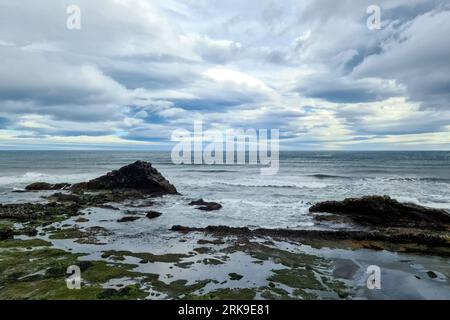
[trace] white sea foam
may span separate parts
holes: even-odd
[[[450,207],[450,202],[442,201],[422,201],[415,197],[405,196],[399,196],[394,198],[401,202],[412,203],[418,205],[434,208],[441,209],[449,209]]]
[[[243,181],[231,182],[232,181],[226,182],[220,182],[219,184],[230,186],[243,187],[267,188],[325,188],[334,184],[312,181],[297,182],[285,181],[287,182],[279,181],[261,181],[259,182],[255,180],[251,181],[247,181]]]
[[[91,179],[99,175],[99,173],[72,174],[54,174],[35,172],[26,172],[25,174],[6,176],[0,176],[0,186],[13,186],[17,188],[23,187],[24,185],[36,182],[61,183],[60,182],[74,183],[83,181]]]

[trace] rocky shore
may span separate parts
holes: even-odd
[[[218,226],[196,227],[173,225],[170,229],[182,244],[187,241],[184,237],[190,234],[199,239],[196,244],[201,245],[186,253],[157,255],[147,252],[140,253],[112,251],[102,254],[102,261],[80,261],[82,255],[51,248],[53,240],[72,240],[78,244],[106,245],[104,238],[114,234],[101,224],[83,228],[79,224],[88,223],[95,208],[121,214],[122,210],[116,204],[140,202],[135,211],[125,210],[120,218],[113,220],[122,225],[142,223],[143,219],[153,222],[164,217],[164,213],[152,208],[153,199],[168,195],[179,195],[177,188],[166,179],[148,162],[139,161],[92,180],[76,184],[36,182],[25,187],[25,192],[54,191],[39,203],[17,203],[0,205],[0,267],[3,273],[0,277],[0,298],[46,298],[46,294],[38,290],[34,296],[28,296],[25,289],[27,285],[40,287],[46,285],[54,288],[54,293],[50,298],[76,298],[64,290],[64,284],[57,279],[64,277],[64,265],[57,258],[70,263],[81,263],[88,275],[86,279],[86,291],[77,298],[112,299],[152,298],[144,288],[150,287],[159,294],[171,298],[293,298],[316,298],[315,291],[332,292],[339,298],[346,297],[344,285],[322,269],[325,264],[330,271],[337,267],[330,261],[326,263],[321,259],[302,253],[295,254],[280,248],[274,244],[295,243],[296,247],[307,245],[313,248],[338,248],[352,251],[362,249],[431,255],[450,257],[450,214],[444,210],[428,208],[408,203],[401,203],[387,196],[370,196],[346,199],[342,201],[327,201],[315,204],[309,210],[318,225],[329,228],[300,230]],[[172,264],[171,268],[185,269],[193,265],[225,265],[232,255],[239,252],[245,253],[262,265],[272,261],[288,269],[274,269],[267,285],[253,290],[209,290],[207,294],[202,291],[206,287],[217,284],[214,279],[207,279],[193,284],[177,281],[167,284],[160,280],[161,275],[138,272],[139,267],[128,261],[131,257],[140,259],[142,265],[155,263]],[[198,214],[220,214],[221,204],[200,199],[187,201],[186,205],[199,210]],[[104,289],[105,282],[122,277],[136,278],[134,285],[113,289]],[[240,281],[243,276],[231,271],[230,281]],[[26,259],[43,259],[48,262],[31,263]],[[291,286],[294,291],[286,292],[283,285]],[[19,268],[14,262],[25,261]],[[323,279],[316,281],[318,271]],[[74,225],[66,223],[73,220]]]
[[[364,248],[378,250],[382,250],[386,249],[403,252],[406,251],[450,256],[450,236],[446,233],[429,233],[422,230],[402,229],[393,229],[366,231],[342,230],[325,231],[323,230],[301,230],[279,229],[265,229],[263,228],[251,229],[244,227],[238,228],[223,226],[210,226],[203,228],[199,228],[175,225],[170,230],[182,233],[199,232],[216,236],[236,236],[243,239],[248,239],[260,237],[268,237],[279,240],[293,240],[306,244],[322,247],[326,246],[336,248],[343,247],[350,248]]]
[[[450,230],[450,215],[447,211],[443,210],[429,208],[409,203],[401,203],[387,196],[367,196],[360,198],[351,198],[340,201],[326,201],[314,205],[308,210],[312,213],[327,213],[334,214],[334,216],[316,216],[316,219],[324,221],[328,218],[335,221],[351,221],[358,224],[368,226],[379,228],[394,227],[440,230]]]
[[[121,202],[127,200],[161,196],[167,194],[177,194],[176,188],[168,181],[149,163],[141,161],[136,162],[92,180],[72,185],[67,183],[50,184],[43,182],[35,182],[25,187],[26,192],[49,191],[59,191],[45,198],[48,203],[21,203],[4,205],[0,204],[0,220],[7,220],[22,222],[28,222],[34,227],[81,214],[81,210],[91,207],[102,206],[110,202]],[[11,235],[11,230],[2,229],[0,234],[6,237]]]

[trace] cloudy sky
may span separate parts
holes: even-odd
[[[192,129],[194,120],[202,120],[206,128],[225,129],[229,128],[280,129],[282,148],[300,150],[323,149],[361,150],[365,149],[384,150],[427,149],[450,150],[450,0],[444,0],[186,0],[75,0],[65,1],[43,0],[0,0],[0,149],[74,149],[111,148],[148,150],[169,149],[171,132],[178,128]],[[81,30],[70,30],[66,28],[67,6],[77,4],[81,10]],[[367,26],[367,7],[374,4],[381,8],[381,30],[370,30]]]

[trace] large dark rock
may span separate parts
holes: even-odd
[[[214,202],[207,202],[202,199],[197,200],[193,201],[192,201],[188,204],[191,206],[197,206],[197,208],[196,209],[204,211],[211,211],[220,210],[222,207],[222,205],[218,203]]]
[[[142,161],[137,161],[134,163],[108,173],[105,175],[89,181],[73,185],[71,189],[76,192],[81,191],[99,191],[106,190],[110,191],[119,190],[137,190],[143,193],[152,195],[175,194],[177,193],[177,189],[157,171],[150,163]]]
[[[359,224],[381,227],[414,227],[418,228],[425,227],[429,228],[446,229],[450,228],[450,214],[444,210],[429,208],[409,203],[401,203],[387,196],[368,196],[360,198],[349,198],[342,201],[327,201],[316,204],[310,207],[309,211],[313,213],[317,212],[338,214]]]
[[[162,213],[154,211],[149,211],[146,215],[147,218],[150,219],[154,219],[159,217],[163,214]]]
[[[14,237],[14,233],[12,229],[8,228],[4,229],[0,229],[0,240],[13,239]]]
[[[117,221],[117,222],[122,223],[128,222],[132,222],[137,220],[141,218],[140,217],[130,216],[126,216],[118,220]]]

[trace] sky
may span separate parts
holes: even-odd
[[[65,1],[43,0],[0,0],[0,149],[97,149],[166,150],[172,148],[171,133],[178,129],[192,130],[194,120],[201,120],[205,129],[279,129],[281,150],[450,150],[450,0],[444,0],[186,0],[75,0]],[[81,29],[67,29],[67,8],[76,4],[81,10]],[[372,15],[366,11],[371,4],[381,8],[381,29],[368,28],[367,19]]]

